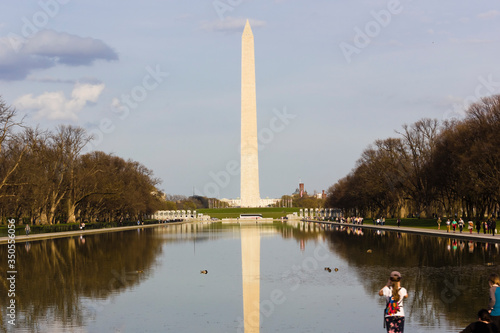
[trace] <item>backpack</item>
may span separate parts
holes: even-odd
[[[397,303],[394,299],[393,296],[391,296],[388,303],[386,305],[385,311],[385,315],[391,316],[395,314],[400,311],[399,300]],[[399,293],[399,290],[402,288],[400,288],[396,291]]]
[[[386,328],[385,323],[385,317],[387,316],[391,316],[397,313],[400,309],[399,302],[396,302],[393,297],[392,294],[390,298],[389,297],[389,302],[387,302],[386,307],[384,310],[384,320],[383,327]],[[402,288],[400,288],[396,291],[399,293],[399,290]]]

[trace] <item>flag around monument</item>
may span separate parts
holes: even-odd
[[[241,207],[261,207],[259,185],[258,148],[257,127],[256,93],[255,80],[255,69],[254,38],[248,19],[242,35],[242,45],[241,96],[241,178],[240,190]]]

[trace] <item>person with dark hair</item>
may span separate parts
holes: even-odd
[[[401,286],[400,282],[401,278],[401,274],[394,270],[390,275],[388,283],[379,292],[379,296],[384,296],[386,299],[386,306],[384,310],[384,326],[387,330],[387,332],[396,333],[403,333],[404,331],[405,315],[403,305],[403,299],[408,297],[407,290]]]
[[[490,289],[489,290],[489,307],[491,318],[493,322],[496,326],[500,327],[500,276],[495,273],[490,274],[488,281]]]
[[[482,309],[478,311],[478,321],[475,322],[468,325],[465,329],[460,332],[462,333],[498,333],[498,327],[493,323],[490,315],[487,309]]]

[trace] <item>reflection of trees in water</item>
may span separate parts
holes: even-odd
[[[94,304],[91,300],[106,300],[114,294],[136,285],[147,278],[150,267],[154,264],[156,256],[161,253],[162,239],[157,237],[144,237],[144,233],[152,233],[152,228],[139,231],[115,232],[78,238],[58,239],[16,244],[16,310],[17,328],[25,327],[33,331],[39,330],[39,318],[48,323],[61,323],[62,327],[83,326],[88,317],[99,308],[89,309],[88,305]],[[2,319],[6,318],[7,297],[1,297],[0,302]],[[4,274],[1,275],[0,294],[7,295],[7,285]],[[7,246],[0,246],[0,258],[7,258]],[[5,330],[8,325],[4,320],[0,327]],[[85,306],[85,299],[89,300]]]
[[[378,299],[378,292],[387,281],[389,273],[393,270],[399,270],[403,276],[403,286],[408,289],[410,298],[405,302],[407,313],[411,320],[425,326],[437,327],[442,326],[447,327],[454,326],[462,328],[475,319],[478,309],[488,306],[488,276],[493,272],[499,272],[498,267],[499,252],[496,244],[469,242],[442,238],[392,232],[379,232],[356,228],[344,228],[340,230],[324,230],[316,223],[299,223],[296,228],[289,223],[276,223],[270,226],[274,228],[285,238],[300,241],[317,241],[318,237],[325,237],[332,251],[345,259],[346,264],[358,272],[357,279],[361,281],[367,293]],[[382,297],[380,299],[381,308],[384,306]]]
[[[402,285],[409,290],[410,297],[406,303],[411,319],[420,322],[424,325],[439,326],[443,317],[459,327],[474,320],[478,310],[488,305],[488,275],[499,270],[497,264],[499,254],[497,244],[480,243],[409,234],[399,234],[394,232],[380,233],[369,230],[363,230],[363,236],[346,229],[342,231],[327,232],[331,250],[345,258],[347,263],[358,270],[365,289],[376,297],[378,291],[386,283],[390,271],[399,270],[403,276]]]
[[[298,242],[302,240],[316,240],[319,235],[323,234],[323,228],[319,224],[308,222],[301,222],[297,224],[298,228],[289,223],[276,223],[271,226],[269,226],[274,228],[280,233],[282,237],[286,239],[291,238],[296,239]]]

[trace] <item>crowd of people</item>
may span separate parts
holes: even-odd
[[[458,218],[447,218],[445,222],[441,217],[438,217],[436,221],[437,221],[438,230],[440,230],[443,223],[448,233],[452,231],[461,233],[465,230],[468,230],[471,235],[475,229],[478,234],[482,232],[485,234],[492,234],[493,236],[497,233],[496,226],[496,221],[494,217],[480,221],[479,218],[475,223],[471,218],[466,222],[462,217]],[[346,217],[342,216],[334,218],[336,222],[351,224],[355,224],[362,225],[364,221],[363,217],[358,216]],[[386,222],[386,218],[382,216],[373,220],[374,224],[383,226]],[[399,217],[396,221],[396,224],[399,228],[401,224],[401,220]]]
[[[390,273],[389,278],[385,286],[378,292],[379,296],[383,296],[386,301],[386,305],[384,309],[384,326],[388,333],[403,333],[405,322],[404,299],[408,298],[408,292],[401,284],[401,275],[397,270]],[[477,316],[477,320],[468,325],[461,333],[500,333],[500,276],[497,274],[491,274],[488,280],[489,288],[489,298],[488,307],[478,311]]]
[[[343,217],[336,217],[335,220],[336,222],[352,224],[362,225],[363,223],[364,218],[362,217],[357,216],[347,217],[348,218],[341,216]]]
[[[463,218],[459,218],[457,222],[457,218],[452,219],[448,218],[445,223],[447,232],[453,231],[454,233],[458,229],[461,234],[466,225],[469,233],[472,234],[475,227],[478,235],[482,230],[484,234],[491,234],[494,236],[496,232],[496,221],[494,217],[482,221],[478,219],[475,223],[470,218],[465,225]],[[438,229],[441,229],[442,220],[440,216],[437,220]]]

